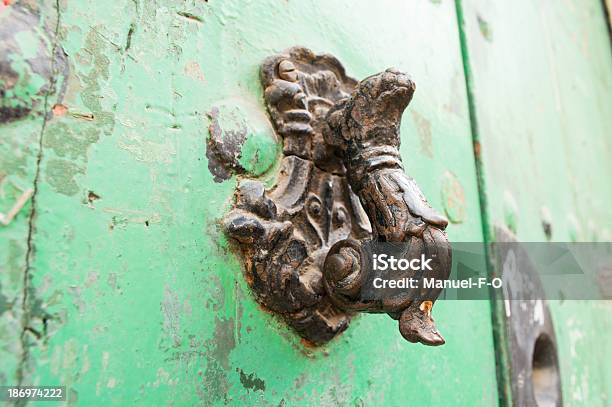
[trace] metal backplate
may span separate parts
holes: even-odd
[[[277,133],[283,140],[283,154],[281,168],[276,185],[267,191],[259,181],[245,180],[238,186],[234,210],[227,216],[225,225],[229,235],[237,241],[244,258],[247,281],[259,303],[279,315],[305,339],[314,344],[320,344],[330,340],[348,326],[350,315],[330,302],[323,286],[321,269],[329,248],[335,243],[348,238],[359,239],[368,238],[371,233],[370,224],[358,199],[352,191],[345,176],[345,168],[334,147],[326,144],[323,138],[324,119],[330,107],[350,94],[357,82],[345,75],[344,69],[337,59],[329,55],[316,55],[304,48],[293,48],[285,54],[275,55],[264,62],[261,73],[267,107]]]

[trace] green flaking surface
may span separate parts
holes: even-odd
[[[278,144],[271,139],[268,134],[262,133],[250,133],[242,147],[239,162],[244,169],[251,175],[258,176],[262,174],[272,166],[277,158],[280,149]]]
[[[309,1],[305,2],[253,1],[102,1],[60,2],[60,44],[67,53],[71,70],[64,100],[68,113],[49,119],[43,135],[29,284],[27,325],[42,335],[25,334],[28,351],[23,366],[24,384],[62,384],[68,386],[69,404],[90,405],[223,405],[376,405],[447,405],[449,399],[460,405],[487,406],[497,403],[489,302],[439,302],[433,313],[448,342],[439,349],[407,344],[398,333],[396,323],[384,316],[360,315],[340,338],[319,349],[305,349],[296,335],[255,303],[244,280],[240,264],[218,225],[230,206],[237,178],[216,183],[208,170],[205,150],[209,123],[207,113],[220,104],[239,105],[252,129],[241,150],[241,165],[271,183],[277,169],[278,142],[266,120],[258,71],[263,58],[297,44],[337,55],[352,76],[360,78],[393,66],[411,73],[419,88],[414,100],[403,122],[402,154],[407,172],[415,177],[436,209],[443,210],[441,189],[446,172],[455,174],[465,194],[464,223],[449,226],[449,239],[456,241],[482,240],[467,105],[454,5],[450,2]],[[20,217],[2,232],[3,258],[13,257],[10,273],[2,273],[4,298],[18,297],[22,285],[5,283],[11,273],[22,273],[27,218]],[[1,148],[15,154],[29,123],[13,127],[22,134],[1,132],[14,144]],[[5,326],[5,353],[20,345],[19,334]],[[2,364],[5,384],[15,382],[16,361]],[[30,175],[36,162],[28,158],[22,168]],[[31,137],[34,146],[41,127],[39,123]],[[100,198],[91,200],[90,191]]]
[[[543,213],[550,217],[553,241],[612,241],[612,159],[612,117],[611,113],[612,69],[610,38],[602,2],[597,0],[556,2],[463,0],[465,25],[473,82],[473,90],[480,142],[489,225],[506,227],[514,231],[521,241],[547,241],[542,225]],[[612,376],[609,371],[612,360],[612,301],[556,301],[550,303],[558,344],[564,406],[608,406],[612,399]]]
[[[33,74],[25,62],[24,55],[31,55],[34,51],[33,46],[22,32],[16,32],[14,37],[19,39],[19,44],[25,54],[12,54],[7,56],[15,68],[22,69],[20,79],[0,102],[1,106],[11,106],[34,107],[30,114],[18,121],[7,124],[0,124],[0,212],[6,214],[25,191],[33,188],[39,154],[40,138],[44,120],[44,108],[45,92],[40,93],[45,80]],[[24,359],[24,349],[21,339],[24,315],[23,300],[25,292],[24,279],[28,249],[29,219],[32,209],[31,200],[28,200],[8,226],[0,225],[0,385],[16,385],[18,380],[16,376]],[[41,6],[40,13],[51,21],[55,20],[55,11]],[[4,24],[11,14],[3,9],[0,13],[0,24]],[[30,28],[39,33],[44,32],[43,22]],[[40,44],[36,42],[36,46],[46,46],[50,53],[52,45],[45,41]],[[54,94],[49,97],[53,104]],[[38,306],[34,302],[33,309]]]

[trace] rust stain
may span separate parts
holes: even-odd
[[[56,116],[61,116],[65,115],[68,111],[68,107],[62,104],[55,104],[52,108],[53,115]]]
[[[473,150],[474,148],[474,153],[476,160],[480,160],[481,152],[481,146],[479,142],[480,141],[475,141],[474,143]]]
[[[186,75],[191,78],[200,81],[205,81],[205,77],[200,65],[195,61],[190,61],[185,65],[184,70],[185,75]]]
[[[314,349],[318,348],[317,344],[304,338],[301,338],[300,341],[303,346],[307,348]]]

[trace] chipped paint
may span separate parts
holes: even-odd
[[[254,373],[246,374],[242,369],[238,368],[236,370],[240,376],[240,381],[242,385],[245,389],[253,391],[265,391],[265,382],[261,379],[257,377]]]
[[[479,15],[477,16],[478,26],[482,35],[486,40],[490,42],[493,40],[493,36],[491,27],[489,23],[484,18]]]
[[[262,175],[271,168],[279,153],[278,143],[271,137],[270,124],[265,127],[260,124],[261,120],[253,119],[253,115],[246,113],[244,108],[238,106],[220,105],[213,108],[208,114],[209,121],[209,136],[206,143],[206,152],[209,170],[213,174],[215,182],[221,182],[228,179],[233,175],[246,173],[256,176]],[[255,130],[253,126],[257,126],[260,130]]]
[[[433,158],[432,134],[431,125],[430,121],[418,112],[413,109],[410,112],[415,123],[419,137],[420,150],[422,154],[428,157]]]
[[[610,39],[600,0],[566,1],[562,5],[554,2],[461,0],[457,8],[461,18],[465,68],[468,78],[476,150],[480,164],[479,173],[483,212],[489,225],[504,223],[523,241],[596,241],[612,223],[608,202],[612,199],[611,166],[609,142],[612,131],[612,117],[601,107],[609,102],[612,91],[612,59],[599,57],[610,54]],[[612,308],[609,301],[551,301],[549,305],[555,326],[564,403],[571,405],[606,405],[603,395],[611,392],[608,363],[612,358],[612,337],[609,333]],[[542,214],[542,205],[548,209]]]
[[[46,180],[54,189],[58,193],[68,196],[74,196],[80,191],[80,187],[75,178],[78,174],[83,174],[84,170],[78,165],[71,161],[60,159],[54,159],[48,161],[46,165]]]
[[[338,54],[357,78],[394,65],[412,72],[421,86],[414,103],[435,132],[430,155],[420,153],[419,131],[409,117],[403,123],[402,153],[407,172],[413,174],[437,208],[443,207],[439,180],[449,170],[461,181],[465,195],[465,221],[448,231],[454,240],[482,239],[467,112],[448,115],[441,101],[466,99],[462,89],[452,90],[461,60],[453,1],[388,3],[374,9],[365,2],[237,2],[148,2],[125,0],[104,3],[87,0],[80,2],[59,2],[61,16],[54,14],[54,2],[38,4],[45,21],[60,21],[60,41],[71,67],[64,100],[48,102],[56,111],[42,130],[43,116],[36,116],[1,127],[0,134],[11,142],[0,146],[0,170],[30,188],[36,168],[41,172],[32,227],[31,304],[41,301],[32,328],[47,335],[27,337],[28,354],[23,370],[26,381],[66,383],[80,404],[141,404],[204,405],[228,403],[251,405],[373,404],[396,399],[440,406],[451,394],[459,405],[493,405],[497,400],[489,308],[487,302],[451,304],[441,302],[437,318],[451,333],[447,350],[408,352],[395,337],[395,329],[374,319],[358,319],[345,339],[318,350],[304,349],[294,335],[256,305],[243,280],[239,262],[227,249],[216,223],[229,206],[235,183],[232,176],[218,184],[208,169],[205,141],[210,123],[207,113],[218,106],[221,132],[246,127],[244,140],[233,156],[241,170],[267,181],[277,176],[278,143],[267,119],[257,78],[262,58],[294,44],[306,44],[320,52]],[[1,292],[9,302],[21,300],[28,217],[18,215],[1,236],[0,256],[9,273],[0,272]],[[388,373],[419,365],[430,366],[414,378],[388,381]],[[471,365],[478,366],[471,375],[457,375],[441,389],[435,380],[465,368],[467,354]],[[0,350],[3,363],[0,371],[12,374],[15,366],[10,353]],[[342,18],[348,7],[369,11],[349,20]],[[12,332],[4,312],[0,328]],[[10,190],[0,203],[12,202],[15,194]],[[12,343],[11,352],[21,355],[20,343]],[[177,14],[181,11],[201,18],[202,22]],[[479,352],[470,353],[475,336]],[[90,190],[103,198],[88,200]],[[411,41],[397,41],[398,35]]]
[[[447,216],[452,223],[461,223],[465,221],[466,208],[465,205],[465,192],[458,178],[452,172],[448,171],[444,173],[442,183],[442,201],[444,205],[444,209]]]

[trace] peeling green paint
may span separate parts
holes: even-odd
[[[96,27],[90,29],[85,39],[84,47],[78,51],[83,57],[80,60],[85,62],[77,67],[77,74],[80,79],[80,83],[81,91],[79,96],[83,104],[93,115],[93,119],[95,122],[95,127],[98,131],[102,131],[107,135],[112,133],[115,123],[114,113],[107,108],[110,94],[104,95],[100,93],[102,84],[109,80],[109,69],[110,61],[107,55],[110,51],[108,41],[100,33]],[[117,106],[113,103],[109,108],[113,109]]]
[[[53,159],[46,162],[45,178],[48,183],[53,187],[56,192],[69,196],[73,196],[79,192],[80,188],[74,177],[78,174],[83,174],[83,169],[78,165],[70,161],[62,159]]]
[[[82,128],[80,132],[75,132],[69,124],[65,122],[59,121],[49,126],[45,133],[43,144],[44,147],[52,150],[58,157],[65,158],[81,163],[87,161],[87,151],[91,144],[96,143],[99,139],[99,129],[94,125]]]
[[[242,146],[240,157],[238,161],[245,170],[247,172],[255,176],[259,176],[271,168],[278,156],[279,152],[278,144],[270,137],[269,133],[250,133]]]
[[[539,242],[597,241],[597,234],[612,229],[612,215],[609,204],[612,199],[612,147],[612,117],[609,112],[612,89],[612,60],[610,56],[610,34],[602,2],[598,0],[556,2],[461,0],[465,24],[464,29],[469,55],[466,69],[471,73],[476,135],[480,146],[481,182],[486,236],[496,227],[505,225],[515,233],[520,241]],[[612,331],[609,327],[612,316],[612,303],[608,301],[549,301],[556,334],[564,405],[604,406],[609,403],[612,392],[612,375],[608,372],[612,353]],[[498,311],[502,319],[506,316],[502,306]]]
[[[240,381],[244,388],[248,390],[257,391],[265,391],[265,382],[259,378],[253,373],[247,374],[241,369],[237,368],[236,370],[240,375]]]
[[[216,181],[220,182],[236,174],[245,174],[251,176],[259,176],[265,174],[275,163],[278,159],[280,151],[280,146],[274,135],[273,131],[264,114],[257,114],[256,107],[249,104],[242,100],[225,101],[212,109],[207,115],[209,119],[209,133],[206,144],[209,171],[214,175]]]
[[[406,345],[388,320],[372,316],[358,318],[341,338],[320,349],[305,349],[293,332],[257,306],[246,285],[239,262],[217,225],[231,204],[237,176],[217,184],[207,167],[208,112],[220,106],[221,129],[246,128],[238,159],[245,176],[257,176],[270,184],[277,175],[279,144],[267,116],[258,77],[262,59],[296,43],[339,56],[352,76],[363,77],[391,66],[410,71],[423,89],[414,100],[415,109],[431,121],[432,151],[448,151],[442,146],[452,137],[454,155],[450,169],[440,158],[413,158],[413,146],[418,145],[418,133],[405,121],[403,151],[408,172],[418,180],[436,208],[442,208],[438,181],[445,170],[452,170],[464,184],[467,217],[475,220],[450,229],[451,239],[480,240],[474,165],[456,157],[470,157],[471,145],[463,90],[450,86],[461,62],[459,48],[447,46],[457,41],[454,8],[450,2],[396,5],[393,1],[350,22],[340,17],[354,2],[214,2],[187,5],[181,2],[133,2],[128,0],[106,3],[91,1],[61,3],[60,44],[68,55],[71,68],[63,101],[67,114],[52,117],[45,126],[33,239],[34,253],[30,276],[30,299],[41,303],[31,323],[45,335],[29,338],[23,382],[62,382],[77,404],[205,404],[298,404],[333,403],[344,399],[369,405],[382,400],[413,400],[434,405],[446,400],[449,393],[461,393],[457,402],[489,406],[496,397],[488,303],[440,304],[435,317],[450,336],[444,349],[426,350]],[[420,365],[434,366],[416,379],[389,381],[389,373]],[[470,359],[477,366],[469,376],[453,375],[463,367],[474,334],[482,351]],[[435,100],[456,100],[458,113],[442,121],[444,110]],[[435,63],[426,62],[414,49],[438,50]],[[452,375],[456,379],[443,391],[435,384],[440,375]],[[180,11],[202,18],[202,23],[176,14]],[[297,24],[293,31],[283,29],[289,20]],[[396,36],[410,37],[412,41],[398,44]],[[390,7],[400,7],[402,12],[389,16]],[[89,203],[88,191],[102,198]],[[312,30],[323,21],[328,29]]]
[[[22,330],[20,309],[3,312],[0,326],[1,383],[13,383],[17,366],[23,366],[24,383],[66,383],[72,403],[120,405],[183,404],[364,405],[391,404],[447,405],[449,400],[462,405],[494,405],[497,401],[489,303],[483,302],[439,303],[434,316],[447,335],[448,344],[438,350],[406,345],[386,319],[373,316],[360,317],[341,338],[319,349],[305,349],[293,333],[255,304],[244,281],[241,266],[217,226],[230,204],[238,176],[216,183],[207,167],[208,112],[223,106],[237,114],[222,117],[221,130],[245,129],[236,159],[245,176],[261,176],[270,186],[277,174],[279,145],[265,112],[257,71],[264,57],[298,43],[337,56],[357,79],[392,66],[411,72],[419,87],[410,110],[419,114],[403,122],[401,151],[407,172],[416,178],[437,210],[445,207],[441,181],[448,172],[461,182],[464,205],[448,207],[463,221],[448,227],[451,241],[479,241],[482,237],[475,167],[454,6],[451,1],[383,2],[376,8],[366,1],[241,2],[118,1],[110,2],[60,2],[60,45],[66,50],[71,68],[64,102],[67,114],[51,117],[44,127],[41,115],[1,126],[0,171],[19,184],[31,187],[37,167],[41,172],[33,222],[33,253],[28,289],[29,325],[41,335],[26,334],[27,358],[21,361],[22,344],[14,335]],[[4,304],[22,301],[29,207],[7,228],[0,230],[0,288]],[[478,9],[495,30],[495,41],[484,41],[476,12],[469,15],[479,42],[473,37],[469,47],[487,46],[479,55],[491,64],[489,52],[509,34],[500,16]],[[583,351],[593,343],[574,334],[560,337],[563,348]],[[42,85],[17,63],[28,83],[20,84],[21,96],[32,97]],[[507,134],[501,129],[502,142],[483,145],[483,153],[520,137],[520,128]],[[520,212],[514,219],[520,232],[528,230],[533,214]],[[55,22],[54,4],[38,2],[44,21]],[[559,318],[584,310],[577,305],[555,308]],[[587,329],[598,321],[572,321],[571,330]],[[497,112],[508,112],[525,101],[522,94]],[[551,204],[552,222],[570,211]],[[491,186],[491,193],[503,197],[503,188],[517,189],[510,179],[510,185]],[[586,73],[575,86],[582,92],[591,87]],[[496,220],[504,222],[503,203],[492,209]],[[574,202],[577,219],[588,217],[588,210]],[[535,134],[567,135],[541,127]],[[1,203],[10,202],[16,192],[8,189]],[[91,202],[86,198],[90,190],[102,198]],[[595,377],[593,360],[583,371]],[[585,50],[574,44],[573,58]],[[517,194],[519,208],[529,207]],[[345,18],[347,8],[360,11]],[[511,54],[502,48],[497,59]],[[470,375],[457,374],[470,366]],[[495,97],[487,104],[503,103]],[[597,205],[598,219],[605,215]]]

